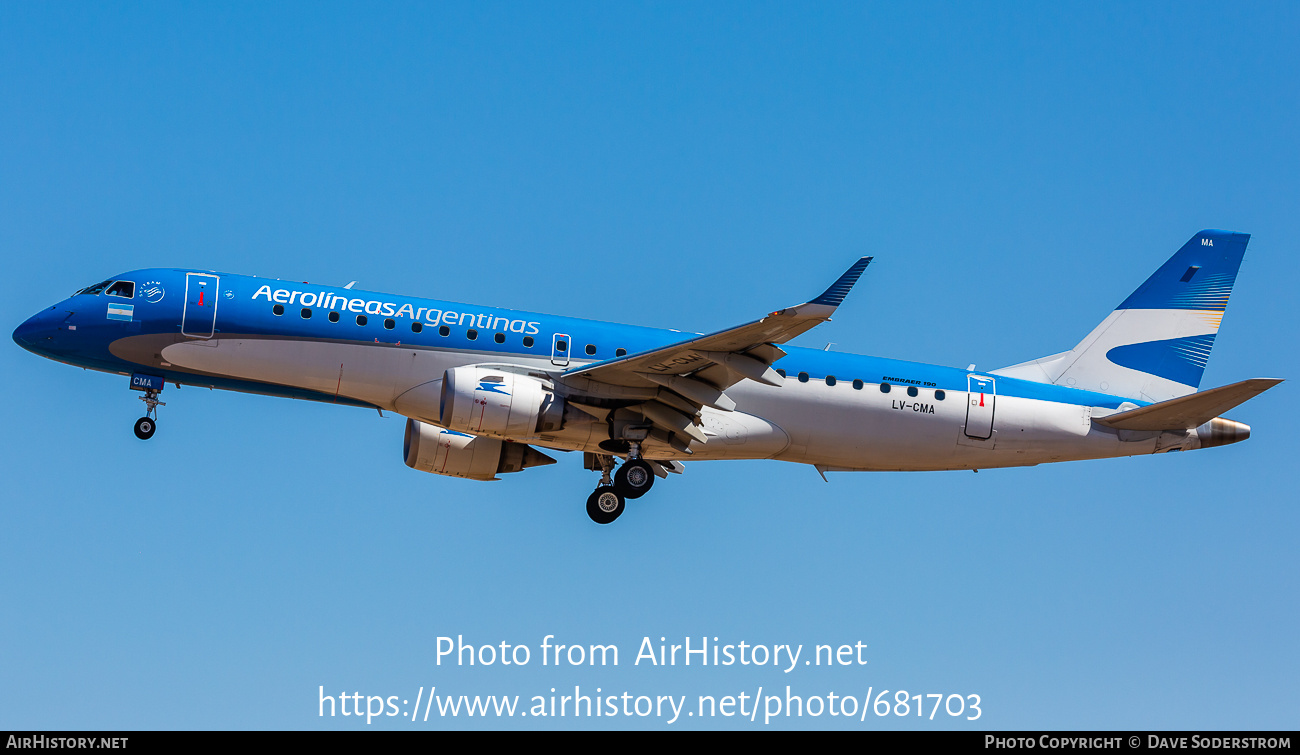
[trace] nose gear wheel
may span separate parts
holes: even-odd
[[[139,399],[145,403],[147,408],[146,415],[137,420],[134,426],[134,434],[138,439],[147,440],[153,436],[156,430],[157,422],[157,407],[167,405],[157,399],[161,389],[149,389]]]
[[[155,420],[149,417],[142,417],[135,422],[134,429],[134,433],[138,439],[147,440],[152,437],[156,429],[156,425]]]

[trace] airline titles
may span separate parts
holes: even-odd
[[[268,301],[284,304],[323,308],[388,317],[413,319],[422,321],[430,325],[453,325],[535,335],[540,332],[540,322],[498,316],[491,313],[459,312],[415,305],[357,298],[351,298],[324,290],[317,292],[282,289],[272,290],[269,285],[263,285],[253,296],[254,301],[262,296]]]

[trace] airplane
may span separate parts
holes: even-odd
[[[1261,377],[1197,392],[1249,238],[1248,234],[1206,229],[1196,234],[1071,350],[988,372],[789,346],[787,342],[830,318],[873,259],[862,256],[818,297],[723,331],[696,334],[436,300],[192,269],[155,268],[132,271],[87,287],[27,320],[12,333],[17,344],[41,357],[126,377],[147,408],[133,429],[142,441],[153,437],[164,384],[199,386],[390,411],[407,417],[402,455],[409,468],[480,481],[556,462],[540,450],[581,451],[585,467],[601,475],[585,511],[597,524],[609,524],[658,480],[683,471],[686,460],[772,459],[812,465],[822,476],[831,471],[972,470],[1191,450],[1236,443],[1249,437],[1250,427],[1220,415],[1283,381]]]

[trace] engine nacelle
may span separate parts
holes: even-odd
[[[408,419],[404,438],[404,458],[406,465],[419,471],[485,481],[497,479],[495,474],[517,472],[525,468],[556,463],[554,459],[525,444],[507,443],[495,438],[473,436]]]
[[[485,366],[472,365],[446,370],[441,387],[439,417],[440,424],[451,429],[476,435],[509,438],[522,437],[559,430],[563,422],[563,400],[555,394],[550,384],[539,379]]]

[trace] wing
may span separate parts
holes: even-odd
[[[772,312],[761,319],[733,328],[687,339],[667,346],[565,371],[560,378],[572,389],[589,395],[635,397],[641,401],[628,407],[660,431],[658,440],[667,432],[670,446],[686,452],[687,438],[703,443],[708,438],[699,425],[699,412],[703,405],[730,412],[736,405],[723,391],[745,378],[776,387],[784,380],[770,365],[787,354],[777,346],[828,320],[870,263],[871,256],[858,259],[840,278],[818,297],[806,303]],[[587,408],[605,412],[596,403]]]

